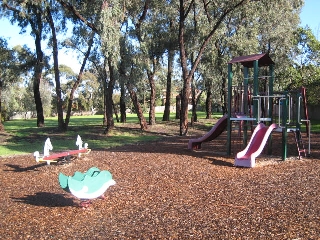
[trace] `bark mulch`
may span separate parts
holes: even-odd
[[[274,142],[274,155],[263,154],[257,158],[257,167],[251,169],[233,167],[234,157],[226,155],[226,133],[214,141],[203,144],[202,149],[195,151],[187,150],[187,142],[192,137],[182,137],[168,136],[158,141],[103,150],[93,150],[90,154],[66,164],[47,165],[36,163],[32,155],[5,157],[0,158],[0,239],[7,239],[320,239],[320,172],[319,135],[313,133],[311,157],[298,159],[294,150],[294,143],[289,146],[289,155],[287,161],[281,161],[279,154],[281,143],[277,143],[277,136]],[[70,176],[76,171],[85,171],[92,166],[111,171],[116,184],[108,189],[104,200],[98,199],[94,200],[90,208],[84,210],[79,206],[79,201],[61,189],[58,182],[59,171]]]

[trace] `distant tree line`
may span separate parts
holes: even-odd
[[[34,39],[34,52],[27,46],[17,46],[12,49],[8,48],[6,38],[0,40],[0,93],[2,114],[7,111],[36,111],[37,127],[45,126],[45,117],[55,113],[58,117],[58,129],[66,131],[73,111],[84,111],[99,110],[104,116],[103,123],[108,133],[114,126],[114,113],[118,121],[125,122],[127,109],[130,105],[138,117],[142,131],[156,123],[155,106],[161,104],[165,105],[162,121],[169,121],[170,106],[174,105],[178,94],[181,102],[181,110],[177,116],[180,120],[179,135],[187,134],[190,123],[188,117],[188,105],[193,104],[191,124],[196,120],[196,110],[199,102],[203,104],[207,113],[207,118],[211,118],[213,106],[219,106],[226,112],[226,99],[227,62],[237,56],[268,52],[276,64],[276,88],[280,90],[296,88],[303,85],[312,89],[308,93],[311,104],[319,104],[315,89],[319,87],[319,42],[308,27],[303,28],[299,27],[299,14],[304,1],[280,0],[237,0],[233,1],[225,0],[212,1],[204,0],[173,0],[159,1],[151,0],[137,1],[109,0],[85,1],[81,0],[67,1],[58,0],[54,1],[1,1],[1,17],[20,27],[22,32],[30,30],[30,34]],[[76,53],[82,65],[76,74],[70,67],[59,64],[59,52],[67,50]],[[239,76],[234,79],[241,81],[241,67],[236,70]],[[72,32],[71,37],[64,37],[69,27]],[[148,122],[143,114],[146,110],[149,114]],[[50,48],[49,54],[43,49]]]

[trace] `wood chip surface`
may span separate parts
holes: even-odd
[[[274,143],[274,151],[270,157],[264,153],[257,158],[257,166],[253,169],[233,167],[234,156],[226,156],[226,135],[222,134],[218,139],[202,145],[202,150],[192,151],[187,149],[188,140],[193,137],[165,137],[158,141],[103,150],[94,150],[89,154],[68,164],[45,165],[36,163],[32,155],[0,157],[0,239],[7,239],[302,239],[320,239],[320,153],[319,134],[312,134],[312,151],[310,157],[298,159],[294,150],[290,151],[286,161],[281,161],[281,143]],[[104,200],[98,199],[94,200],[90,208],[86,209],[79,208],[79,200],[61,189],[58,182],[59,171],[70,176],[76,171],[85,171],[92,166],[111,171],[116,184],[106,191]]]

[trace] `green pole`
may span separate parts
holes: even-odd
[[[297,92],[296,97],[296,120],[295,118],[296,124],[296,131],[302,132],[301,131],[301,92],[299,92],[301,91]],[[295,135],[297,136],[297,141],[300,141],[301,139],[301,135],[299,134]]]
[[[285,99],[284,99],[281,101],[282,105],[282,111],[283,115],[282,120],[282,160],[285,161],[287,156],[287,125],[288,113],[287,109],[288,101],[288,94],[286,91],[285,95]]]
[[[254,97],[257,96],[258,94],[259,85],[258,84],[258,76],[259,72],[258,65],[258,60],[255,60],[253,63],[254,72],[253,87],[253,95]],[[254,123],[256,126],[257,124],[258,117],[260,113],[258,113],[258,102],[259,101],[255,100],[253,102],[253,116],[256,120],[255,119]]]
[[[249,111],[248,104],[251,104],[249,103],[248,102],[248,82],[249,74],[248,67],[244,67],[244,114],[247,115],[248,115]],[[244,121],[243,132],[243,145],[246,146],[247,146],[247,138],[248,140],[247,129],[248,131],[247,121]]]
[[[273,96],[273,92],[274,74],[274,66],[272,63],[269,67],[269,96]],[[269,97],[268,106],[269,104],[268,115],[268,117],[271,119],[270,126],[273,122],[273,98],[271,97]],[[272,153],[272,135],[270,135],[268,143],[268,154],[271,155]]]
[[[228,111],[227,128],[227,155],[231,156],[231,119],[230,121],[231,116],[232,92],[232,77],[233,79],[232,65],[230,62],[228,65]]]
[[[272,96],[273,96],[273,90],[274,86],[273,88],[274,80],[274,66],[272,63],[269,67],[269,76],[270,74],[269,83],[269,95]],[[269,98],[269,110],[268,114],[271,119],[271,123],[273,123],[273,117],[272,119],[273,111],[273,98]]]
[[[301,92],[299,92],[301,91],[297,92],[296,99],[296,114],[297,112],[296,117],[296,128],[300,130],[301,126],[301,100],[302,99],[301,96]]]

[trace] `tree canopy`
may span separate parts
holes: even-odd
[[[165,105],[163,120],[169,121],[170,106],[174,105],[177,94],[181,96],[180,135],[187,135],[189,122],[188,113],[191,98],[194,110],[200,98],[205,99],[206,111],[209,119],[213,105],[226,110],[226,92],[227,62],[236,56],[268,52],[276,64],[276,74],[275,87],[280,90],[305,85],[317,84],[319,80],[311,75],[319,71],[319,43],[308,28],[299,28],[299,14],[304,1],[282,0],[271,1],[265,0],[252,1],[246,0],[229,1],[225,0],[212,1],[202,0],[171,0],[159,2],[154,0],[130,1],[101,0],[97,1],[27,1],[10,1],[1,1],[1,16],[17,23],[23,33],[29,25],[31,30],[30,34],[34,37],[35,53],[30,52],[33,74],[28,80],[32,83],[38,118],[38,126],[43,125],[41,94],[39,88],[41,81],[49,76],[46,72],[51,68],[51,78],[56,90],[53,94],[59,119],[59,126],[67,126],[71,112],[81,108],[87,110],[97,108],[104,113],[104,124],[111,130],[113,126],[113,113],[120,109],[121,121],[125,121],[126,108],[132,104],[134,110],[139,116],[141,129],[148,127],[142,112],[149,111],[149,124],[155,124],[156,120],[154,116],[155,107],[158,103]],[[76,53],[82,65],[77,73],[69,73],[67,67],[59,66],[58,53],[67,49]],[[116,104],[112,101],[115,94],[119,94],[120,102]],[[72,31],[71,36],[64,37],[68,27]],[[20,73],[27,72],[26,68],[20,65]],[[95,98],[102,100],[102,104],[93,103]],[[43,46],[51,47],[51,51],[45,51]],[[63,112],[68,112],[64,123]],[[7,64],[13,65],[11,60]]]

